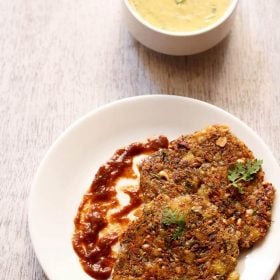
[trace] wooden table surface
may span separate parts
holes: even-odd
[[[126,97],[152,93],[173,94],[192,97],[217,105],[239,117],[255,130],[268,144],[278,161],[280,160],[280,143],[279,138],[280,120],[280,31],[280,0],[255,1],[241,0],[232,34],[218,46],[208,52],[190,57],[170,57],[152,52],[133,40],[123,25],[121,17],[121,2],[114,0],[100,1],[92,0],[0,0],[0,171],[0,210],[0,242],[1,247],[0,264],[0,279],[15,280],[46,279],[33,251],[28,231],[27,218],[27,200],[32,180],[40,162],[53,141],[75,120],[91,110],[109,102]],[[280,280],[280,271],[272,278]]]

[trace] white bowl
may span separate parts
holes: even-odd
[[[205,51],[211,48],[223,40],[229,33],[232,27],[238,2],[238,0],[231,0],[231,4],[223,16],[216,22],[212,25],[206,28],[191,32],[172,32],[159,29],[143,19],[131,5],[128,0],[123,0],[123,13],[126,24],[129,31],[133,37],[145,46],[155,51],[170,55],[191,55]]]

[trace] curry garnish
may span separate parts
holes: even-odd
[[[181,4],[185,2],[185,0],[175,0],[176,4]]]
[[[175,210],[168,208],[163,211],[162,220],[163,225],[168,226],[176,225],[177,226],[172,236],[172,240],[175,240],[179,238],[183,233],[185,229],[186,225],[186,214],[184,213],[179,212],[178,210]]]
[[[244,191],[240,183],[241,181],[246,182],[251,181],[255,178],[255,174],[259,171],[260,171],[263,161],[255,159],[256,160],[248,160],[244,163],[240,162],[236,163],[228,172],[228,180],[231,182],[230,185],[238,189],[238,190],[241,194],[245,192]]]

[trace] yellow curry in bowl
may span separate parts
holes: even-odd
[[[213,24],[223,16],[230,5],[231,0],[129,0],[130,4],[141,17],[155,27],[168,31],[177,32],[190,32],[199,30],[207,27]]]

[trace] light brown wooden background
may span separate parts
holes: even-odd
[[[36,259],[30,241],[27,224],[27,199],[34,174],[42,158],[53,141],[75,120],[94,108],[124,97],[154,93],[173,94],[197,98],[219,106],[238,116],[259,133],[271,148],[278,161],[280,160],[280,84],[279,79],[280,75],[280,0],[255,1],[251,0],[241,0],[234,28],[231,35],[217,47],[203,54],[191,57],[169,57],[152,52],[141,46],[130,37],[122,23],[121,17],[120,0],[0,0],[0,188],[0,279],[21,280],[46,279],[42,270]],[[277,273],[274,279],[280,279],[280,272]]]

